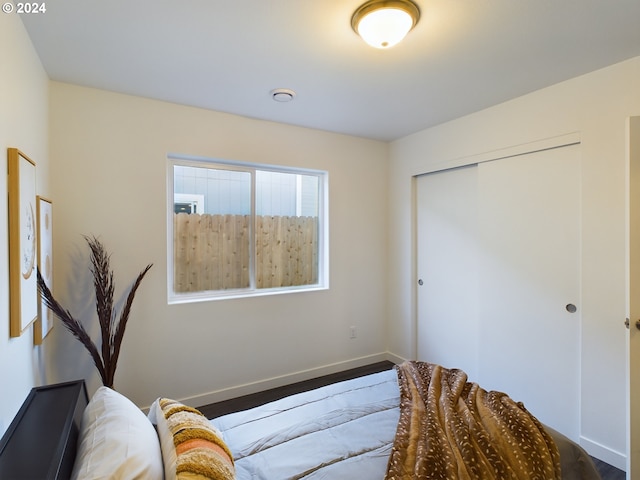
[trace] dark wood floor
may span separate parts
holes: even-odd
[[[395,365],[391,362],[384,361],[362,367],[356,368],[277,388],[199,407],[198,408],[207,418],[211,419],[223,415],[252,408],[290,395],[307,391],[330,384],[390,369]],[[603,480],[626,480],[625,472],[595,458],[594,461]]]
[[[626,480],[626,473],[604,462],[594,458],[594,462],[603,480]]]

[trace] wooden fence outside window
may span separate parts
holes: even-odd
[[[250,215],[219,215],[174,213],[174,291],[180,293],[248,288],[250,284]],[[257,216],[255,228],[256,288],[270,288],[316,284],[318,280],[318,217]]]

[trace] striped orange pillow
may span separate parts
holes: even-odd
[[[232,454],[219,433],[204,415],[195,408],[189,407],[171,399],[161,398],[154,403],[150,412],[150,417],[154,416],[157,423],[165,468],[165,478],[181,480],[230,480],[235,479],[235,471]]]

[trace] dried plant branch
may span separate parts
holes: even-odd
[[[109,343],[111,349],[110,354],[110,359],[108,367],[106,370],[108,380],[110,379],[112,384],[117,362],[119,357],[121,344],[124,336],[125,330],[135,295],[138,288],[147,272],[151,269],[152,264],[148,264],[139,274],[134,284],[129,292],[124,308],[121,313],[119,321],[115,327],[115,331],[112,331]]]
[[[101,337],[101,353],[98,349],[81,323],[74,318],[69,311],[65,309],[56,301],[38,269],[37,280],[40,294],[46,306],[60,319],[67,330],[83,344],[90,354],[105,386],[113,388],[114,378],[122,341],[136,292],[146,274],[154,264],[150,264],[140,272],[129,292],[119,319],[114,309],[114,275],[110,265],[110,256],[98,238],[84,236],[91,251],[91,265],[90,270],[93,276],[96,299],[96,311],[100,327]]]
[[[37,281],[41,297],[46,305],[62,322],[65,328],[84,345],[90,354],[98,370],[104,385],[106,379],[105,370],[99,353],[97,348],[81,323],[74,318],[69,311],[65,309],[56,301],[41,274],[39,268],[37,271]]]
[[[91,252],[90,258],[91,266],[90,270],[93,275],[96,300],[95,304],[101,333],[102,345],[102,358],[104,363],[105,371],[109,372],[110,352],[110,346],[108,340],[111,336],[111,331],[113,319],[113,300],[114,290],[113,273],[110,267],[110,258],[100,241],[95,237],[90,237],[84,236],[85,240],[90,248]]]

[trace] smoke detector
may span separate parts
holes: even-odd
[[[273,100],[281,103],[288,102],[294,99],[296,95],[295,91],[290,89],[282,88],[277,88],[270,92]]]

